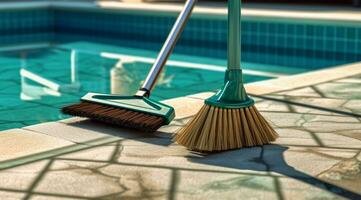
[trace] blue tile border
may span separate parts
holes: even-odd
[[[12,44],[26,42],[41,42],[45,41],[60,42],[87,40],[109,43],[125,46],[158,50],[165,39],[176,16],[171,14],[154,15],[140,13],[122,12],[99,10],[48,8],[40,8],[38,9],[4,10],[0,10],[0,45]],[[355,25],[351,23],[319,23],[311,21],[305,21],[273,20],[258,18],[249,18],[245,17],[242,23],[242,45],[243,49],[242,60],[250,62],[305,67],[306,59],[325,67],[332,63],[342,63],[358,61],[361,59],[361,24]],[[179,53],[194,54],[201,56],[207,56],[219,58],[225,58],[226,52],[227,22],[225,17],[205,17],[193,16],[185,30],[180,41],[175,50]]]

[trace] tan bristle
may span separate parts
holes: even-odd
[[[204,105],[195,117],[183,128],[175,135],[175,139],[179,144],[183,145],[192,150],[201,151],[221,151],[246,147],[258,146],[268,144],[276,139],[278,135],[265,119],[261,115],[258,111],[255,106],[239,109],[227,109],[219,108],[207,105]]]
[[[158,129],[165,124],[165,120],[161,117],[151,115],[144,113],[129,110],[125,109],[108,106],[89,102],[82,102],[77,104],[62,108],[62,113],[76,116],[89,118],[94,120],[116,125],[128,128],[131,128],[147,132],[154,132]]]

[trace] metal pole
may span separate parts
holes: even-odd
[[[188,0],[185,5],[185,6],[176,21],[170,33],[159,54],[148,75],[143,85],[137,95],[143,96],[145,95],[149,95],[149,92],[153,89],[158,78],[162,70],[173,50],[177,41],[179,38],[189,18],[197,0]]]
[[[240,69],[241,65],[240,66],[241,60],[241,0],[228,0],[228,69]]]

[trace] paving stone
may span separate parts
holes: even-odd
[[[114,126],[79,118],[75,118],[64,121],[60,123],[56,122],[51,122],[32,126],[26,127],[26,129],[35,131],[39,132],[66,140],[78,143],[85,143],[93,141],[99,139],[111,137],[126,138],[131,138],[144,137],[147,135],[132,130],[124,129]]]
[[[337,149],[329,148],[311,148],[310,147],[309,152],[312,153],[324,156],[324,157],[328,157],[341,160],[353,158],[358,152],[357,150],[349,149],[345,149],[335,148]]]
[[[289,128],[290,129],[275,129],[275,131],[279,134],[279,138],[272,144],[287,145],[293,145],[312,146],[317,146],[318,144],[317,142],[312,136],[309,132],[302,130],[293,129]]]
[[[64,163],[60,161],[56,161],[48,172],[47,172],[34,190],[36,192],[49,193],[61,195],[79,196],[86,197],[99,197],[108,195],[126,190],[118,184],[119,178],[111,176],[104,175],[98,171],[98,169],[88,164],[85,166],[79,165],[74,161],[70,163],[68,167],[64,167]]]
[[[356,159],[350,159],[339,162],[330,169],[324,172],[318,176],[320,178],[326,181],[328,181],[334,184],[336,184],[348,189],[356,193],[361,193],[360,191],[361,185],[361,161],[360,161]]]
[[[361,114],[361,99],[351,99],[353,100],[349,100],[345,105],[343,105],[344,108],[349,110],[353,112],[351,113],[360,114]]]
[[[118,180],[118,185],[123,189],[123,193],[119,197],[138,199],[142,198],[157,199],[168,199],[173,193],[172,189],[176,183],[176,180],[173,179],[173,173],[171,170],[154,167],[128,166],[116,165],[110,165],[99,170],[104,174],[108,176],[116,177]]]
[[[355,129],[357,130],[352,130],[338,131],[337,134],[352,138],[357,139],[361,141],[361,130]]]
[[[200,93],[187,96],[187,97],[200,99],[204,100],[210,97],[216,93],[212,92],[202,92],[204,93]]]
[[[341,79],[334,82],[341,83],[361,83],[361,79],[359,78],[343,78],[345,79]]]
[[[232,200],[245,199],[278,199],[276,191],[276,185],[275,185],[272,177],[268,176],[262,176],[242,174],[230,174],[186,171],[182,171],[176,174],[177,182],[177,192],[176,199],[194,199],[198,200],[209,199],[228,199]]]
[[[325,147],[338,148],[343,148],[347,149],[350,148],[357,149],[361,149],[361,141],[359,140],[344,136],[330,133],[320,133],[318,134],[316,133],[317,136],[322,143]]]
[[[327,190],[325,186],[321,184],[315,178],[312,185],[311,183],[302,181],[302,179],[295,179],[286,177],[282,177],[278,179],[279,181],[282,199],[302,200],[307,199],[336,199],[334,200],[342,199],[346,199],[346,198],[339,196],[337,193],[333,192]]]
[[[159,133],[167,133],[168,138],[169,136],[169,135],[173,134],[177,132],[182,128],[185,123],[183,125],[183,122],[181,126],[180,123],[171,123],[170,125],[164,126],[159,129],[158,130]],[[158,135],[157,132],[156,134]]]
[[[52,194],[48,195],[32,195],[30,199],[33,200],[65,200],[63,199],[68,200],[79,200],[79,198],[73,197],[75,198],[60,196],[62,197],[57,197],[51,196]]]
[[[325,84],[318,85],[314,88],[316,88],[325,96],[331,98],[336,98],[357,99],[361,98],[361,89],[360,84],[350,83],[323,83]]]
[[[361,151],[360,151],[357,156],[356,159],[359,161],[361,161]]]
[[[33,163],[23,166],[19,166],[7,169],[4,169],[0,170],[0,192],[1,190],[2,189],[6,189],[21,190],[25,191],[29,189],[36,178],[39,174],[44,168],[48,161],[38,161],[40,162]],[[1,191],[0,194],[0,199],[2,199],[1,196]]]
[[[3,200],[16,200],[23,199],[25,197],[25,193],[14,192],[0,191],[0,199]]]
[[[141,146],[124,146],[122,151],[122,155],[123,157],[119,157],[120,161],[124,159],[124,156],[127,157],[134,157],[144,159],[158,159],[162,157],[175,156],[186,156],[190,153],[185,148],[179,145],[164,146],[160,145],[152,144],[145,144],[140,147]]]
[[[302,117],[303,116],[302,114],[290,113],[272,112],[262,112],[261,114],[272,124],[277,127],[281,128],[281,127],[285,128],[286,127],[293,127],[302,125],[305,121]]]
[[[108,137],[110,136],[99,132],[92,131],[91,129],[86,129],[78,128],[76,125],[78,123],[83,123],[81,122],[76,122],[74,126],[70,125],[73,123],[68,123],[48,122],[50,123],[45,123],[29,126],[24,129],[29,130],[30,130],[38,132],[55,137],[63,139],[69,141],[79,143],[81,143],[98,139]]]
[[[317,97],[315,98],[322,97],[310,87],[304,87],[306,88],[296,89],[296,90],[281,92],[277,94],[289,96],[302,97]]]
[[[98,146],[88,149],[60,156],[59,157],[59,158],[82,159],[87,159],[91,158],[91,160],[98,161],[110,161],[113,155],[116,153],[117,149],[115,143],[114,146]]]
[[[194,98],[182,97],[180,98],[179,98],[163,101],[164,103],[169,105],[173,107],[175,109],[176,113],[176,118],[179,119],[189,117],[195,115],[201,108],[204,104],[204,101],[200,99]]]
[[[261,157],[262,148],[258,147],[252,148],[247,148],[218,153],[219,154],[213,154],[205,155],[200,157],[196,156],[188,156],[189,160],[194,163],[199,163],[208,165],[213,166],[217,166],[225,168],[231,168],[240,170],[258,171],[264,171],[268,168],[262,160]]]
[[[316,115],[311,116],[313,117],[309,117],[307,121],[310,122],[323,122],[340,123],[344,123],[342,122],[349,123],[356,123],[361,122],[356,118],[347,116],[341,115],[343,116],[334,116]]]
[[[291,99],[290,101],[302,104],[305,106],[300,106],[296,105],[292,106],[295,110],[296,112],[300,112],[301,113],[307,111],[309,112],[307,113],[324,114],[335,113],[332,111],[347,111],[346,109],[342,108],[342,105],[348,100],[342,99],[337,99],[317,98],[308,98],[296,97],[295,99]],[[306,106],[312,106],[316,108],[310,108]],[[325,109],[327,110],[322,110]]]
[[[25,156],[30,156],[34,154],[72,145],[73,143],[65,140],[42,134],[30,131],[19,129],[13,129],[5,131],[0,133],[0,161],[17,158]]]
[[[302,106],[298,106],[290,105],[294,111],[294,112],[299,113],[310,114],[315,115],[319,115],[336,116],[340,116],[340,114],[332,111],[333,110],[328,111],[324,110],[311,108]],[[334,110],[341,111],[349,112],[348,111],[348,110],[344,108],[338,108]]]
[[[308,122],[303,125],[305,129],[306,129],[313,132],[326,133],[334,132],[334,133],[346,131],[361,130],[361,123],[357,122],[348,123],[346,122],[342,122],[322,121],[314,121],[312,122]]]
[[[313,149],[301,147],[290,147],[282,153],[277,154],[270,152],[266,151],[264,156],[267,157],[268,164],[273,161],[274,157],[279,156],[281,161],[277,160],[273,163],[273,166],[277,166],[276,172],[285,173],[282,175],[289,176],[294,174],[301,176],[315,176],[322,172],[326,169],[330,168],[344,158],[337,156],[337,151],[342,152],[342,150],[333,149],[333,156],[330,156],[331,152],[329,152],[326,155],[317,149]],[[355,151],[354,153],[346,152],[350,154],[355,155]],[[272,153],[272,156],[266,153]]]
[[[272,101],[263,101],[258,103],[257,102],[256,106],[259,111],[264,111],[271,112],[269,111],[278,112],[290,112],[290,110],[288,106],[286,104]]]

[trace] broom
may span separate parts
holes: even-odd
[[[277,134],[273,129],[261,115],[254,105],[254,101],[246,94],[242,78],[242,71],[240,67],[241,59],[241,35],[240,31],[241,25],[241,15],[240,11],[241,5],[241,0],[228,0],[228,66],[225,75],[225,83],[221,90],[211,97],[205,100],[205,104],[194,118],[183,128],[175,135],[175,141],[191,150],[211,152],[212,151],[221,151],[233,149],[263,145],[275,140],[277,138]]]
[[[187,0],[185,6],[176,21],[154,64],[153,65],[143,85],[134,96],[125,96],[89,93],[82,98],[80,103],[62,108],[62,113],[76,116],[85,117],[95,120],[128,128],[131,128],[147,132],[153,132],[162,126],[170,123],[174,119],[175,115],[174,109],[172,107],[153,100],[149,98],[151,91],[154,87],[159,76],[175,46],[175,45],[189,18],[197,0]]]

